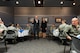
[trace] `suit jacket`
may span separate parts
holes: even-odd
[[[34,29],[38,29],[39,27],[39,21],[38,19],[38,24],[34,18],[34,22],[31,24],[35,24],[33,26]]]

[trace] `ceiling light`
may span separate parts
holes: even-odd
[[[61,1],[60,4],[63,4],[65,2]]]
[[[19,4],[19,1],[16,1],[16,4]]]
[[[41,4],[41,1],[38,1],[38,4]]]
[[[73,5],[76,5],[75,1],[74,3],[73,1]]]

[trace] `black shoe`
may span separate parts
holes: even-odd
[[[39,39],[39,37],[36,37],[36,39]]]
[[[38,40],[40,39],[38,38],[37,38]]]
[[[34,41],[36,38],[37,37],[34,37]]]
[[[63,45],[70,45],[66,42],[64,42]]]

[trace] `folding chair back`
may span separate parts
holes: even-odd
[[[75,51],[76,53],[80,53],[80,46],[79,48],[80,44],[80,39],[76,38],[77,37],[72,37],[71,49],[71,52],[72,53],[72,51]]]
[[[11,30],[8,30],[6,35],[6,39],[12,39],[16,38],[17,35],[16,35],[15,31]]]
[[[0,44],[1,42],[4,43],[6,51],[7,53],[7,44],[5,40],[6,35],[6,31],[5,31],[2,33],[3,35],[2,34],[3,38],[0,38]]]
[[[8,30],[6,33],[6,38],[5,36],[6,41],[9,40],[13,40],[14,43],[17,43],[17,34],[16,33],[17,31],[12,30]]]

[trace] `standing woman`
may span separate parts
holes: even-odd
[[[41,29],[43,38],[46,38],[46,34],[47,26],[47,22],[44,17],[43,19],[42,17],[41,25]]]

